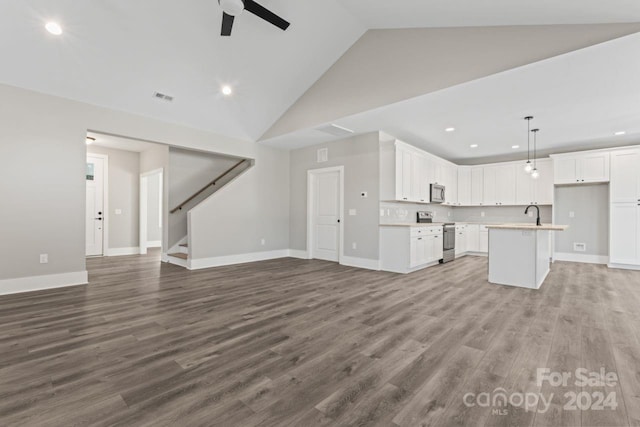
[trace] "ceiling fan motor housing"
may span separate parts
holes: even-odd
[[[225,13],[232,16],[237,16],[242,13],[245,7],[243,0],[218,0],[219,4]]]

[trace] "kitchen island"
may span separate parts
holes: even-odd
[[[490,283],[535,289],[539,289],[549,272],[551,254],[550,241],[551,233],[566,230],[569,226],[545,224],[538,226],[534,224],[502,224],[500,225],[488,225],[489,233],[489,266],[488,279]]]

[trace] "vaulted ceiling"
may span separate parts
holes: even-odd
[[[488,98],[481,108],[496,112],[483,118],[497,123],[507,112],[515,116],[521,111],[501,109],[499,102],[510,106],[504,87],[523,82],[509,80],[510,73],[533,67],[527,77],[543,85],[546,71],[535,64],[568,59],[573,51],[593,51],[593,59],[616,55],[633,55],[639,46],[631,34],[640,30],[640,4],[634,0],[543,0],[534,2],[521,0],[305,0],[260,0],[262,4],[293,23],[285,33],[250,14],[237,17],[231,38],[220,37],[221,10],[216,0],[113,0],[97,2],[70,0],[25,0],[0,2],[0,51],[4,60],[0,72],[0,83],[16,86],[208,130],[223,135],[289,148],[327,139],[312,129],[331,122],[348,124],[358,131],[368,131],[374,122],[452,158],[467,158],[467,154],[449,149],[451,135],[443,137],[434,130],[455,120],[461,128],[470,128],[479,122],[463,104],[477,105],[477,100],[467,101],[479,93]],[[575,68],[565,77],[575,85],[590,85],[589,77],[618,80],[614,91],[636,90],[629,73],[616,75],[612,67],[594,67],[605,75],[586,74]],[[600,111],[612,127],[608,105],[617,99],[604,91],[588,92],[595,104],[608,106]],[[44,22],[59,21],[65,32],[57,38],[44,30]],[[175,97],[171,104],[152,97],[156,90]],[[221,96],[220,86],[229,83],[235,91],[232,97]],[[550,95],[546,102],[563,111],[557,103],[571,104]],[[433,111],[433,101],[448,106],[447,112]],[[470,134],[456,134],[465,146]],[[471,156],[494,156],[493,150]],[[616,25],[576,26],[567,24],[612,24]],[[560,70],[569,63],[553,62]],[[602,133],[604,126],[590,131]]]

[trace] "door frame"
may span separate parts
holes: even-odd
[[[338,241],[338,263],[339,265],[344,257],[344,166],[337,166],[324,168],[307,170],[307,246],[307,259],[313,259],[313,229],[314,189],[314,185],[317,175],[332,172],[338,172],[339,176],[339,218],[340,216],[339,231],[340,235]]]
[[[103,230],[103,242],[102,255],[95,255],[98,256],[107,256],[109,249],[109,205],[109,184],[108,173],[109,169],[108,162],[109,156],[105,154],[92,153],[87,150],[85,158],[85,176],[86,174],[86,168],[87,158],[89,156],[103,159]],[[86,175],[85,177],[85,213],[86,211]],[[85,224],[85,247],[86,245],[86,226]],[[85,257],[87,256],[85,248]]]
[[[160,168],[145,172],[140,174],[140,186],[139,209],[139,254],[147,254],[148,245],[147,226],[147,222],[148,188],[148,178],[156,174],[160,175],[160,212],[160,224],[163,229],[164,212],[163,208],[164,204],[164,168]],[[161,249],[162,247],[162,236],[161,238]]]

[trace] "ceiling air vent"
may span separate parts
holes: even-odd
[[[348,136],[354,133],[354,131],[350,129],[334,124],[329,125],[320,127],[315,129],[321,132],[334,136]]]
[[[173,96],[167,95],[159,92],[155,92],[153,95],[154,98],[166,101],[168,102],[172,102],[174,98]]]

